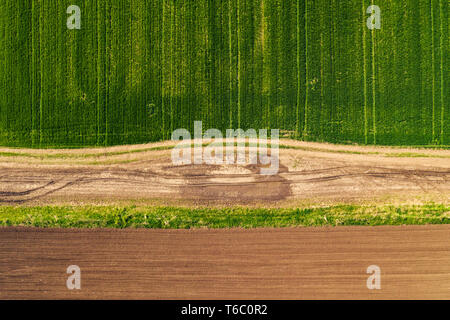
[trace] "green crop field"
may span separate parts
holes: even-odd
[[[280,128],[298,139],[320,141],[392,145],[446,145],[450,144],[449,75],[449,0],[194,0],[1,0],[0,5],[0,145],[33,147],[129,144],[169,139],[173,130],[179,128],[192,129],[194,120],[203,120],[203,128]],[[81,8],[81,30],[68,30],[66,23],[69,16],[66,11],[71,4]],[[371,30],[365,25],[369,15],[366,10],[373,3],[381,8],[381,28]]]

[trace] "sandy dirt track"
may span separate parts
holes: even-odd
[[[0,299],[81,299],[279,299],[450,299],[450,226],[421,226],[391,227],[294,228],[283,229],[223,230],[66,230],[51,229],[0,228]],[[81,291],[69,291],[66,287],[66,267],[74,264],[81,268]],[[366,267],[376,264],[381,268],[381,290],[368,290],[366,286]]]
[[[325,144],[299,142],[287,140],[282,143],[302,149],[280,149],[280,168],[278,174],[273,176],[260,176],[260,165],[192,165],[172,166],[170,150],[150,150],[142,152],[145,148],[167,146],[169,142],[145,145],[79,150],[41,150],[1,149],[4,153],[28,154],[28,156],[0,156],[0,204],[10,205],[23,204],[31,205],[57,203],[80,204],[135,200],[166,205],[253,205],[286,206],[290,205],[362,201],[366,200],[385,201],[399,198],[401,202],[428,201],[448,203],[450,191],[450,150],[408,149],[373,147],[341,146]],[[404,153],[411,155],[400,157],[394,156]]]

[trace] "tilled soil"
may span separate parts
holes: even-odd
[[[303,228],[271,229],[169,230],[89,230],[18,228],[0,228],[0,299],[450,299],[450,225],[431,226]],[[81,290],[67,290],[67,268],[76,264],[81,270]],[[367,267],[375,265],[381,269],[381,289],[368,290],[367,285]]]

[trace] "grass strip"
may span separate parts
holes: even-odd
[[[194,208],[172,207],[130,206],[117,207],[111,206],[56,206],[34,207],[0,206],[0,227],[12,226],[70,228],[142,228],[165,229],[218,228],[292,227],[341,226],[414,225],[437,224],[450,224],[450,206],[432,203],[427,205],[381,206],[365,206],[345,205],[311,208],[246,208],[242,207],[228,208]]]

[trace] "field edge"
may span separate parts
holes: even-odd
[[[152,229],[245,228],[264,228],[346,226],[414,225],[441,224],[450,224],[450,205],[431,203],[419,205],[338,205],[322,207],[296,208],[250,208],[246,207],[216,208],[199,207],[195,208],[155,206],[138,206],[134,205],[124,206],[39,206],[30,207],[12,206],[0,206],[0,227],[32,227],[55,228],[143,228]]]

